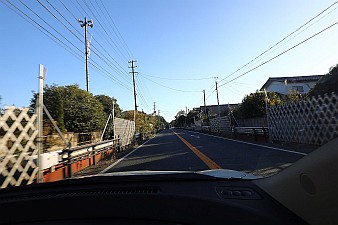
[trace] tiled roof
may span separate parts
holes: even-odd
[[[261,90],[265,89],[268,86],[274,81],[278,81],[283,82],[286,80],[290,83],[294,82],[305,81],[317,81],[322,77],[325,75],[312,75],[310,76],[302,76],[284,77],[270,77],[262,87]]]

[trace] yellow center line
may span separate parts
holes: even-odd
[[[222,169],[219,165],[208,157],[195,147],[178,134],[174,131],[172,131],[187,147],[191,150],[211,169]]]

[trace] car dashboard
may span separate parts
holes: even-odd
[[[250,180],[211,178],[203,175],[179,174],[161,175],[111,177],[107,176],[98,176],[64,180],[59,182],[39,184],[5,189],[0,191],[0,207],[1,217],[0,224],[115,224],[261,224],[298,224],[306,224],[306,223],[263,191]]]

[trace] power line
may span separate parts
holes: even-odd
[[[66,5],[60,0],[59,1],[63,6],[73,17],[77,22],[78,18],[66,7]]]
[[[338,24],[338,22],[336,22],[331,25],[320,31],[306,39],[299,43],[295,45],[281,53],[268,60],[263,63],[236,77],[219,86],[220,87],[225,85],[247,74],[268,63],[269,62],[277,58],[291,50],[295,48],[304,43],[320,34],[329,29]]]
[[[104,22],[104,20],[100,19],[101,18],[98,14],[99,18],[99,19],[96,20],[96,21],[101,28],[102,28],[104,32],[110,40],[113,43],[120,55],[121,56],[126,60],[124,61],[128,61],[128,59],[120,50],[116,44],[112,39],[105,28],[105,26],[101,24],[100,20],[103,24]],[[86,6],[89,10],[95,19],[96,18],[97,18],[91,9],[86,2],[87,1],[83,1]],[[80,6],[81,8],[83,7],[81,6]]]
[[[1,1],[2,3],[17,14],[22,18],[32,25],[49,38],[63,48],[74,56],[81,61],[83,60],[81,55],[76,52],[61,40],[49,31],[46,29],[40,24],[33,19],[20,9],[16,6],[7,0],[6,1],[12,6],[10,6],[2,0]],[[24,16],[20,15],[23,14]]]
[[[32,25],[38,29],[48,37],[56,43],[74,56],[82,62],[84,61],[83,56],[77,53],[71,48],[61,40],[41,25],[16,6],[7,0],[7,1],[11,6],[7,4],[2,0],[1,1],[2,3]],[[127,89],[129,88],[119,80],[112,77],[111,76],[108,71],[107,71],[100,66],[94,61],[92,63],[89,63],[104,75],[112,80],[117,81],[120,85]],[[20,15],[23,14],[24,16]],[[24,18],[27,17],[28,19]],[[56,39],[57,41],[53,40]]]
[[[132,89],[119,80],[115,78],[112,76],[111,75],[107,70],[100,66],[93,60],[89,61],[89,64],[95,68],[96,68],[96,70],[101,72],[103,75],[112,80],[116,82],[118,82],[119,85],[127,90],[131,91]]]
[[[141,91],[137,84],[136,85],[136,89],[137,89],[142,101],[146,107],[147,109],[151,110],[151,109],[148,104]]]
[[[89,4],[91,4],[95,12],[96,12],[103,22],[103,23],[107,29],[109,31],[109,27],[113,28],[112,27],[110,23],[105,23],[108,22],[108,18],[105,15],[101,9],[101,12],[103,13],[99,13],[98,11],[92,2],[93,1],[89,1]],[[128,50],[127,52],[123,45],[121,46],[118,42],[119,38],[114,30],[115,29],[111,29],[113,30],[113,33],[111,32],[110,33],[114,36],[113,34],[114,33],[116,37],[117,37],[116,46],[118,48],[117,44],[118,45],[124,49],[126,51],[127,55],[128,55]],[[107,19],[103,20],[101,16],[102,15]],[[128,56],[124,55],[121,51],[120,51],[125,57],[126,59]],[[109,26],[106,25],[108,24]],[[130,55],[129,58],[130,57],[131,57]]]
[[[92,44],[92,48],[93,48],[92,52],[96,55],[103,61],[117,73],[122,75],[123,78],[123,75],[127,76],[128,74],[128,72],[113,58],[101,44],[97,41],[95,37],[93,37],[93,41],[99,45],[105,52],[110,58],[112,60],[118,65],[116,67],[113,62],[109,60],[106,56],[95,47],[95,44]],[[75,18],[76,18],[74,14],[68,9],[66,5],[65,5],[59,0],[69,13]],[[103,37],[107,42],[113,49],[117,54],[119,54],[115,49],[110,43],[107,39],[108,38]],[[86,3],[85,3],[93,15],[95,17],[94,13],[91,10]],[[86,13],[87,13],[85,9],[80,5],[81,9]],[[106,60],[103,60],[101,56],[99,56],[99,54],[103,56]],[[81,11],[75,6],[79,12]],[[98,20],[99,25],[102,27],[102,25],[101,25]],[[115,67],[116,68],[112,68],[111,66]],[[121,69],[117,68],[120,67]],[[125,76],[124,79],[126,80]],[[89,31],[88,33],[90,33]]]
[[[220,82],[221,82],[239,71],[247,66],[270,50],[278,45],[292,35],[297,32],[312,21],[328,10],[330,8],[336,4],[338,3],[338,1],[336,1],[328,7],[322,11],[314,17],[312,18],[304,24],[279,41],[275,44],[263,52],[247,63],[232,73],[226,77],[220,80]]]
[[[124,45],[126,50],[131,58],[135,58],[133,54],[125,40],[119,30],[110,14],[102,1],[99,2],[102,4],[102,8],[103,8],[110,19],[118,34],[117,37],[121,37],[119,39]],[[100,7],[96,0],[95,1],[99,7],[100,9]]]
[[[171,80],[175,81],[175,80],[179,81],[186,80],[192,81],[205,80],[212,79],[213,77],[195,78],[167,78],[155,76],[142,73],[142,75],[155,78],[160,79],[167,80]]]
[[[92,48],[96,49],[91,51],[96,55],[112,69],[117,73],[118,73],[122,72],[121,74],[123,74],[124,73],[118,68],[103,54],[94,46],[92,44]],[[83,43],[85,43],[71,30],[58,18],[44,5],[38,0],[37,1],[51,14],[52,14],[55,19],[56,19],[69,31],[78,39]],[[115,60],[111,57],[109,53],[108,54],[122,69],[127,74],[128,74]],[[52,4],[49,3],[48,0],[46,1],[55,9]],[[107,60],[105,60],[99,55],[101,55]],[[122,78],[123,78],[128,82],[125,77],[122,76]],[[105,50],[99,43],[98,41],[97,43]],[[69,21],[63,17],[64,19],[68,21],[69,24]],[[115,68],[111,67],[114,66]],[[59,14],[62,16],[60,13]],[[95,52],[97,51],[98,53]]]
[[[144,83],[140,76],[137,76],[136,78],[138,82],[139,86],[141,89],[142,90],[147,93],[150,98],[153,103],[154,101],[154,99],[149,91],[149,90],[145,82]]]
[[[45,1],[61,16],[75,31],[82,37],[80,38],[78,38],[81,42],[82,40],[81,38],[83,38],[83,34],[77,30],[73,24],[69,22],[70,21],[61,14],[63,13],[60,13],[58,9],[51,4],[48,0]],[[67,10],[69,9],[64,6],[66,9],[66,10],[70,12],[71,11]],[[74,15],[74,17],[77,22],[77,19]],[[64,5],[60,0],[58,1],[60,1],[62,5]],[[67,27],[66,27],[67,29],[69,28]],[[73,32],[71,31],[70,31],[71,33]]]
[[[200,91],[196,91],[186,90],[182,90],[174,88],[169,87],[161,84],[150,79],[143,76],[143,78],[144,78],[150,81],[151,82],[152,82],[158,85],[163,87],[174,91],[185,92],[196,92],[194,93],[198,92],[202,92]],[[142,74],[141,75],[142,77]]]
[[[82,52],[81,50],[65,37],[57,30],[51,25],[47,22],[40,16],[36,13],[28,6],[24,3],[23,4],[22,0],[19,0],[21,4],[22,4],[30,11],[36,16],[40,19],[47,25],[51,28],[58,34],[63,38],[75,48],[80,52]]]

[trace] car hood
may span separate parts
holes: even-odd
[[[149,170],[133,171],[116,172],[108,173],[104,173],[92,176],[96,176],[112,177],[117,176],[142,176],[161,175],[188,174],[195,175],[199,175],[211,177],[215,178],[230,179],[256,179],[261,178],[261,177],[251,174],[243,172],[233,170],[223,169],[214,169],[214,170],[192,171],[153,171]],[[88,177],[93,177],[91,176],[85,176]]]

